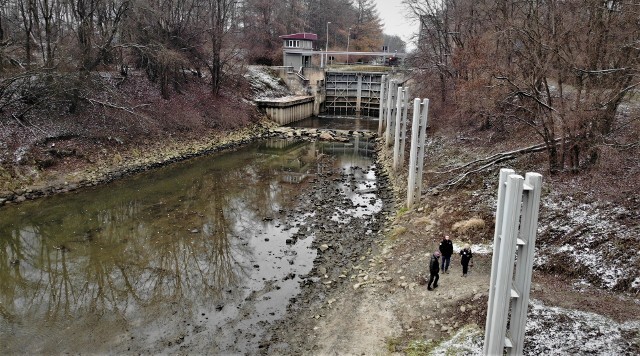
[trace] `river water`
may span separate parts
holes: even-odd
[[[300,282],[312,269],[318,250],[312,243],[319,223],[309,220],[322,212],[335,224],[348,224],[351,217],[357,217],[361,234],[373,233],[363,219],[372,218],[383,208],[377,193],[377,175],[373,160],[373,142],[332,143],[287,141],[274,139],[255,143],[230,152],[199,157],[133,176],[106,185],[0,208],[0,354],[51,353],[254,353],[269,324],[285,316],[288,300],[300,293]],[[310,202],[321,187],[341,199],[341,208],[331,201]],[[344,208],[345,200],[353,208]]]

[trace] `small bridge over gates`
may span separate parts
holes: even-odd
[[[278,74],[297,95],[291,97],[257,101],[257,103],[272,120],[284,125],[315,115],[324,114],[336,116],[361,116],[378,117],[380,112],[383,76],[392,77],[398,81],[402,82],[405,53],[384,51],[378,52],[369,52],[342,50],[316,50],[318,35],[311,33],[297,33],[281,36],[283,43],[283,67],[274,67]]]

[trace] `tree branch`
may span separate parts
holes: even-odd
[[[455,186],[471,175],[484,170],[502,162],[516,158],[521,155],[544,151],[549,148],[545,142],[531,146],[506,152],[497,153],[488,157],[472,161],[444,172],[430,172],[436,174],[443,174],[452,173],[467,168],[469,168],[453,178],[431,189],[436,189],[440,187],[450,188]],[[554,146],[558,144],[563,138],[558,138],[553,141]],[[479,167],[475,168],[472,167],[479,165]]]
[[[133,110],[139,107],[148,106],[151,104],[141,104],[130,108],[123,106],[119,106],[108,102],[104,102],[99,100],[94,99],[85,97],[81,97],[81,99],[85,100],[92,104],[99,104],[99,105],[124,111],[134,115],[140,115],[137,113]]]

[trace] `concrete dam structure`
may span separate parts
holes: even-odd
[[[380,93],[382,85],[382,72],[335,72],[327,71],[325,79],[325,91],[326,95],[325,104],[325,113],[333,115],[350,116],[367,116],[378,117],[380,101]]]
[[[288,97],[260,100],[255,100],[258,107],[265,111],[266,115],[272,120],[281,125],[284,125],[304,119],[313,115],[314,113],[314,96],[294,96],[292,97]]]
[[[359,116],[376,118],[379,116],[383,76],[390,73],[386,71],[377,72],[352,70],[348,71],[326,71],[321,68],[303,68],[297,73],[290,67],[272,67],[276,73],[296,95],[278,98],[259,99],[255,101],[259,108],[272,120],[281,125],[286,125],[316,115],[322,114],[334,116]]]

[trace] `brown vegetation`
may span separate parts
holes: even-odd
[[[445,1],[442,6],[423,0],[404,0],[420,19],[421,34],[414,62],[421,70],[418,78],[437,78],[437,80],[418,80],[425,85],[420,94],[433,98],[435,118],[448,118],[446,124],[454,123],[490,131],[493,139],[511,138],[524,132],[530,132],[528,139],[544,142],[549,169],[553,173],[564,171],[583,172],[597,166],[608,149],[615,147],[629,149],[638,148],[637,113],[626,111],[625,102],[636,99],[639,82],[640,50],[637,45],[640,34],[637,24],[637,3],[633,1],[541,2],[510,3],[495,1]]]
[[[143,152],[169,145],[175,142],[187,142],[206,137],[213,133],[243,127],[258,118],[254,108],[244,100],[242,90],[212,96],[207,82],[203,78],[190,77],[182,83],[184,94],[171,90],[171,98],[166,101],[142,73],[132,71],[125,78],[108,72],[87,76],[85,83],[67,83],[67,76],[51,76],[49,83],[53,86],[79,88],[78,103],[72,113],[67,110],[73,102],[62,94],[45,86],[34,85],[30,90],[37,90],[37,95],[43,99],[35,102],[16,101],[4,108],[6,113],[25,112],[21,115],[11,114],[0,119],[0,178],[0,191],[16,189],[37,183],[55,172],[67,173],[89,167],[101,161],[118,164],[117,160],[134,152]]]
[[[203,137],[209,132],[234,128],[244,125],[256,116],[254,108],[243,99],[248,97],[249,86],[244,77],[245,66],[250,63],[280,64],[281,58],[281,35],[296,32],[315,32],[333,48],[344,48],[349,39],[354,49],[367,50],[377,49],[382,40],[381,25],[372,0],[360,0],[354,3],[340,1],[202,0],[153,2],[134,0],[92,0],[72,2],[57,0],[0,0],[0,179],[0,191],[25,186],[39,179],[44,170],[60,169],[63,164],[84,165],[129,149],[145,150],[146,145]],[[326,22],[331,22],[332,38],[326,39]]]

